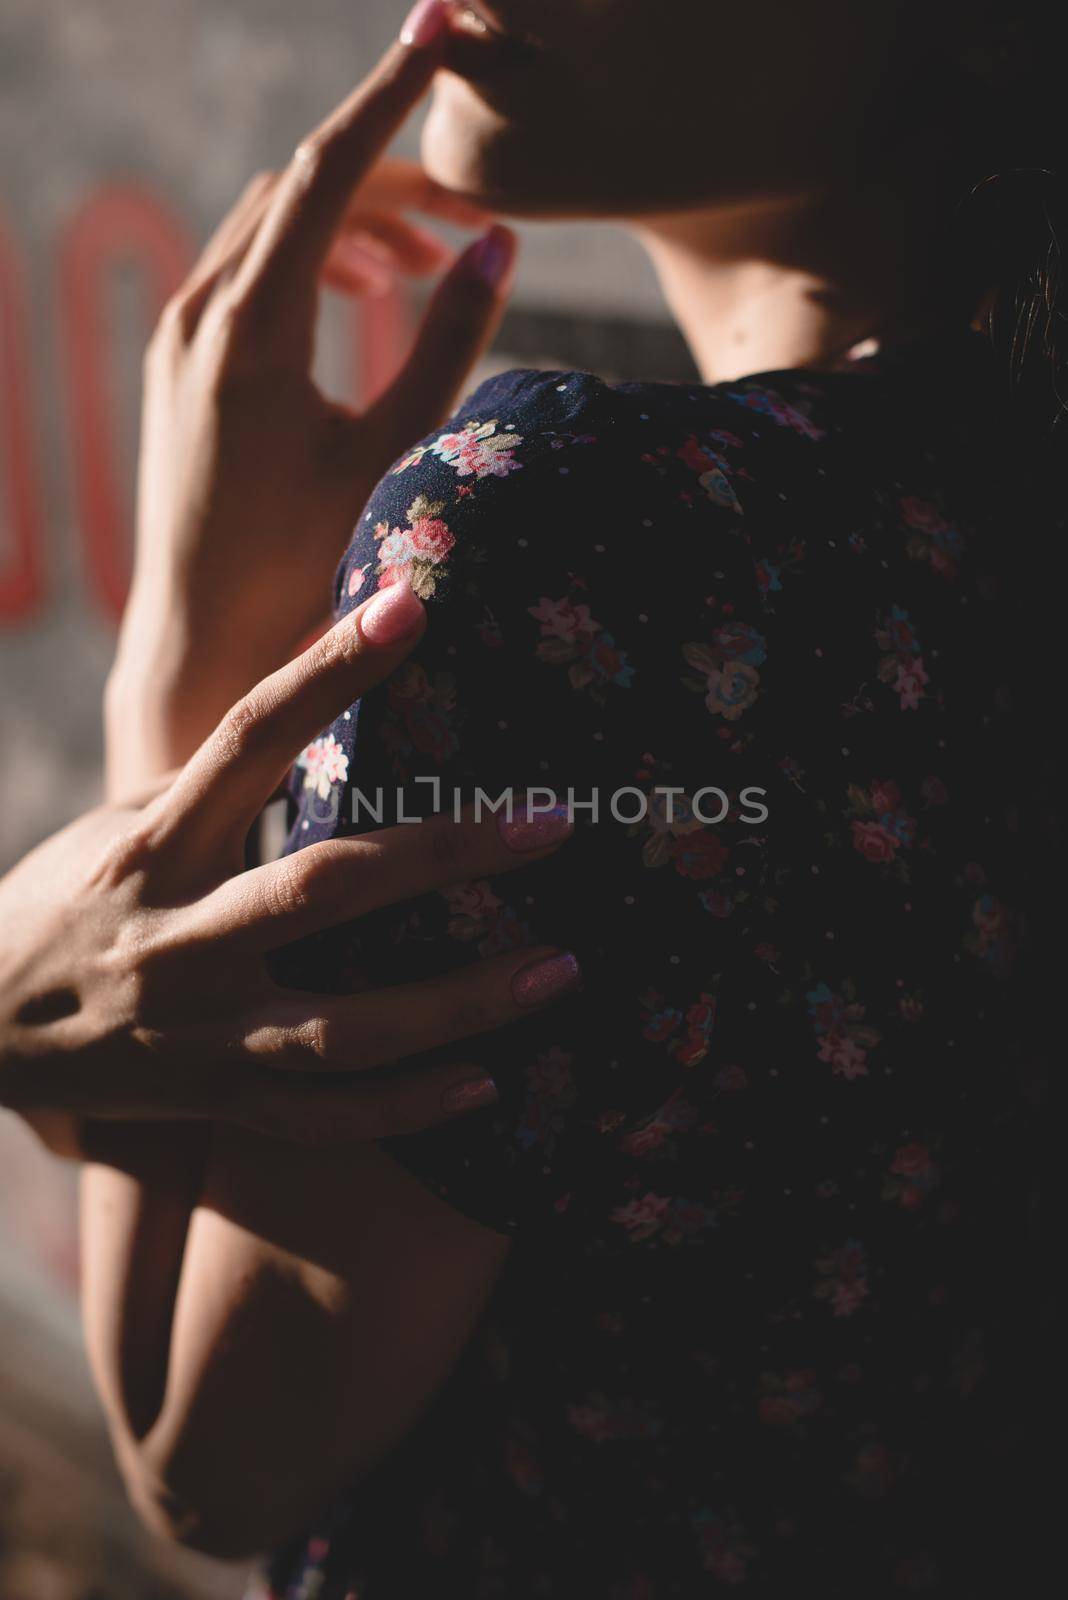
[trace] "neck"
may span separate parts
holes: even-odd
[[[652,258],[666,297],[707,383],[729,382],[759,371],[826,366],[859,342],[873,337],[885,342],[932,327],[939,319],[932,292],[931,239],[920,242],[917,224],[908,225],[897,196],[882,190],[868,194],[822,194],[640,219],[631,227]]]

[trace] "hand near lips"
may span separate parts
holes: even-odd
[[[485,229],[491,220],[483,210],[434,182],[417,162],[393,158],[381,158],[356,188],[322,268],[321,283],[340,292],[373,298],[393,289],[398,279],[422,279],[444,271],[454,264],[454,253],[438,234],[413,222],[406,213],[414,213],[465,229]],[[249,206],[249,223],[258,212],[261,219],[281,177],[277,173],[263,173],[251,182],[239,206]]]
[[[391,273],[420,275],[436,271],[450,255],[443,244],[402,214],[411,209],[468,227],[486,220],[473,206],[435,185],[413,164],[380,161],[381,152],[426,90],[440,61],[440,39],[395,44],[354,94],[301,144],[284,173],[257,178],[209,244],[197,266],[165,311],[147,354],[134,580],[107,696],[111,791],[129,789],[185,760],[230,704],[255,681],[284,662],[324,617],[331,578],[349,533],[377,480],[407,445],[443,420],[502,316],[515,250],[514,236],[495,226],[452,265],[434,295],[410,359],[382,394],[358,414],[323,397],[310,375],[321,283],[364,294],[379,292]]]

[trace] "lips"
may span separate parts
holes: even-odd
[[[445,64],[460,76],[477,82],[507,74],[527,64],[535,53],[534,41],[507,32],[483,0],[470,3],[466,0],[448,0],[452,34],[446,49]]]
[[[465,0],[449,0],[450,17],[454,31],[474,37],[484,37],[488,35],[504,37],[505,31],[497,19],[490,15],[482,5],[469,3]]]

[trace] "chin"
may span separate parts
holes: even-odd
[[[546,147],[545,139],[504,110],[493,107],[469,82],[453,74],[441,74],[423,130],[421,148],[422,163],[429,176],[444,187],[500,215],[546,219],[596,214],[598,207],[594,196],[564,192],[560,179],[561,162]]]

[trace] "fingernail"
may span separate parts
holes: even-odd
[[[365,639],[376,645],[390,645],[400,642],[414,631],[424,613],[423,605],[406,581],[399,581],[378,592],[367,604],[361,615],[360,628]]]
[[[516,1005],[530,1007],[548,1003],[575,988],[581,979],[581,971],[574,954],[566,953],[528,965],[515,974],[512,981],[512,992]]]
[[[511,264],[513,252],[512,237],[505,229],[495,226],[484,236],[468,248],[464,263],[465,269],[490,288],[498,287]]]
[[[501,837],[507,848],[518,853],[535,852],[563,841],[573,830],[567,807],[557,806],[544,810],[539,810],[526,804],[515,809],[511,821],[504,812],[498,816],[498,826]]]
[[[447,12],[441,0],[419,0],[407,17],[400,32],[400,40],[403,44],[417,48],[424,48],[434,43],[448,28]]]
[[[442,1097],[442,1109],[449,1114],[462,1114],[496,1103],[499,1099],[499,1093],[493,1079],[487,1076],[479,1078],[472,1078],[455,1083],[445,1090]]]

